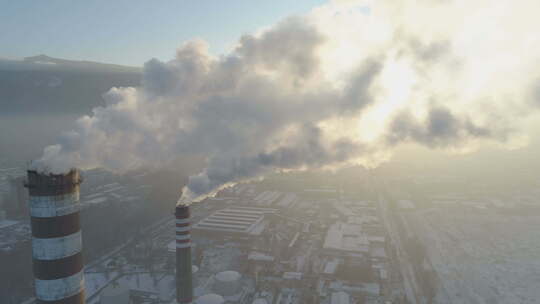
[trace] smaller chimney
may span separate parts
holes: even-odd
[[[177,299],[177,304],[185,304],[192,303],[193,298],[192,275],[191,252],[190,220],[190,210],[188,205],[178,205],[175,210],[176,222],[176,277]]]

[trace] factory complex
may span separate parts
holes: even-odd
[[[331,304],[364,303],[384,303],[395,298],[396,270],[389,257],[391,249],[383,222],[374,203],[364,198],[348,197],[342,193],[320,189],[325,195],[319,199],[317,188],[284,192],[277,189],[261,189],[257,183],[242,184],[222,190],[215,196],[193,204],[176,206],[175,212],[146,228],[125,243],[90,262],[85,262],[83,229],[78,216],[81,208],[79,188],[83,181],[78,170],[74,169],[68,173],[59,175],[28,171],[25,186],[28,190],[29,212],[31,216],[32,249],[35,297],[27,303],[113,304],[215,303],[282,304],[311,303]],[[91,189],[102,189],[105,194],[123,186],[109,182],[104,186],[95,184]],[[100,204],[98,195],[86,192],[86,204]]]
[[[538,223],[532,192],[523,194],[512,201],[504,196],[499,199],[479,193],[470,196],[423,187],[425,193],[405,192],[401,186],[406,180],[379,179],[370,175],[360,181],[337,177],[283,174],[266,180],[236,185],[222,190],[214,196],[187,206],[174,206],[178,193],[174,190],[167,200],[154,196],[177,186],[174,180],[168,185],[151,173],[139,172],[117,175],[100,170],[79,171],[73,170],[65,174],[46,174],[9,165],[0,170],[0,190],[3,202],[0,218],[0,266],[5,274],[0,285],[2,303],[143,304],[205,303],[288,304],[304,303],[331,304],[337,303],[370,304],[448,302],[452,299],[463,299],[464,304],[475,298],[489,298],[491,290],[500,290],[505,303],[533,303],[539,292],[533,285],[514,282],[535,282],[539,271],[533,266],[538,238],[523,229],[523,222],[532,227]],[[508,255],[499,248],[523,248],[521,256]],[[488,237],[505,222],[505,233],[494,240]],[[454,247],[456,239],[468,246]],[[149,216],[157,207],[163,210]],[[466,265],[458,262],[468,256]],[[498,260],[497,268],[490,263]]]

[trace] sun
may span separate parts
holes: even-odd
[[[407,60],[392,58],[385,63],[380,75],[376,79],[372,89],[376,91],[374,104],[363,113],[359,121],[358,126],[360,139],[364,141],[373,141],[381,136],[390,117],[397,111],[406,107],[411,101],[411,97],[414,86],[417,80],[417,75],[413,67]]]

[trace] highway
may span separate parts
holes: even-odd
[[[384,224],[390,238],[391,242],[395,248],[403,280],[403,286],[407,300],[413,304],[423,304],[426,302],[421,288],[416,280],[414,269],[404,249],[404,246],[398,232],[398,228],[393,218],[390,213],[391,212],[388,203],[388,199],[384,197],[383,189],[386,189],[384,181],[379,181],[372,175],[372,182],[378,192],[378,198],[380,217],[383,218]]]

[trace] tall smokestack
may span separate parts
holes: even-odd
[[[177,304],[183,304],[192,303],[193,296],[192,277],[191,250],[190,223],[190,208],[186,205],[178,205],[175,210],[176,222],[176,277],[177,299]]]
[[[73,304],[85,304],[82,247],[82,242],[79,215],[80,208],[79,199],[79,185],[81,181],[78,169],[73,169],[65,174],[54,174],[42,173],[32,170],[27,171],[27,181],[26,186],[29,192],[29,205],[31,218],[32,240],[33,268],[35,283],[35,292],[38,304],[66,303]]]

